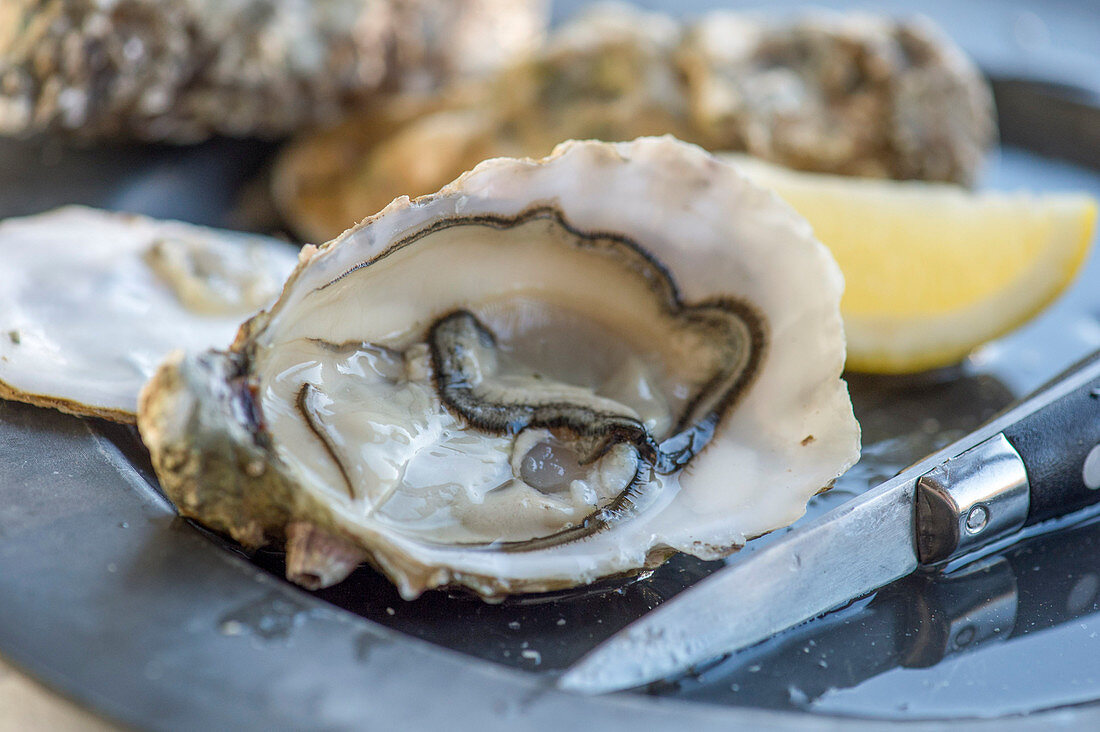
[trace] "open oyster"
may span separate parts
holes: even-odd
[[[165,356],[175,348],[201,349],[229,343],[241,321],[272,301],[297,260],[295,248],[274,239],[70,205],[41,215],[5,220],[0,227],[0,397],[56,408],[71,413],[134,422],[139,390]]]
[[[321,248],[308,247],[275,306],[247,322],[230,351],[173,357],[143,389],[138,424],[164,488],[181,512],[252,546],[286,542],[288,578],[311,588],[335,583],[366,559],[390,576],[407,599],[441,584],[465,585],[486,597],[563,588],[656,565],[676,550],[712,559],[802,515],[806,500],[845,470],[858,456],[858,430],[842,380],[844,341],[838,309],[842,280],[834,261],[794,211],[704,151],[666,137],[627,143],[566,142],[545,160],[491,159],[429,197],[399,200]]]

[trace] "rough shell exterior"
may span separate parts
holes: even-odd
[[[628,140],[640,135],[670,134],[713,150],[744,151],[789,167],[848,175],[971,182],[995,136],[991,93],[979,73],[959,49],[924,20],[898,21],[876,16],[820,13],[785,21],[719,12],[687,26],[665,16],[614,6],[589,13],[559,29],[538,52],[505,68],[484,82],[451,89],[447,97],[418,106],[408,101],[362,111],[336,127],[310,133],[285,150],[276,168],[275,197],[284,217],[302,236],[319,241],[335,236],[367,212],[377,211],[396,195],[424,195],[489,156],[544,156],[562,139]]]
[[[337,125],[305,134],[284,150],[275,169],[274,195],[283,216],[299,234],[314,242],[333,238],[367,213],[377,212],[398,195],[416,196],[431,193],[483,160],[495,157],[541,157],[564,139],[630,140],[640,136],[670,134],[691,142],[687,99],[674,58],[681,34],[680,25],[668,16],[615,7],[587,14],[561,28],[536,51],[488,77],[448,88],[444,94],[425,98],[413,94],[358,112]]]
[[[732,13],[715,12],[689,30],[681,54],[700,143],[714,149],[741,150],[792,168],[849,175],[970,183],[995,135],[992,95],[979,72],[957,47],[925,18],[898,21],[867,14],[814,13],[789,24],[762,22]]]
[[[190,143],[217,134],[233,136],[281,136],[312,123],[329,121],[373,93],[387,89],[430,88],[455,75],[486,71],[539,39],[545,22],[544,0],[320,0],[311,3],[288,0],[123,0],[107,3],[90,0],[6,0],[0,7],[0,133],[12,135],[62,131],[83,138],[121,137]]]

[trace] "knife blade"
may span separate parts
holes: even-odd
[[[1100,500],[1100,351],[1081,361],[999,416],[953,444],[915,464],[893,478],[750,555],[739,558],[639,619],[591,651],[557,680],[559,688],[586,693],[601,693],[635,687],[680,673],[707,660],[756,643],[871,592],[924,566],[936,566],[1016,533],[1023,527],[1077,510]]]

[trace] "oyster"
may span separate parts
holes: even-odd
[[[0,6],[0,133],[14,136],[56,131],[80,138],[128,138],[192,142],[216,135],[277,137],[314,123],[331,122],[353,106],[376,103],[380,92],[430,89],[456,77],[485,73],[540,40],[547,16],[545,0],[324,0],[320,2],[277,0],[113,0],[107,3],[94,0],[5,0]]]
[[[627,140],[646,135],[671,134],[690,141],[688,122],[689,103],[675,59],[682,28],[670,17],[625,6],[598,7],[558,29],[548,41],[529,55],[483,79],[450,87],[445,93],[427,99],[408,95],[357,113],[338,125],[312,132],[288,146],[279,156],[272,185],[278,209],[300,235],[319,242],[337,235],[368,211],[378,211],[400,193],[415,196],[435,191],[481,161],[493,157],[543,156],[565,139]],[[430,157],[420,154],[425,148],[434,151]]]
[[[750,13],[715,12],[691,24],[624,6],[598,6],[557,30],[541,48],[481,81],[451,88],[444,99],[418,106],[407,99],[361,112],[338,126],[307,134],[281,153],[273,181],[274,197],[284,218],[302,235],[319,241],[336,235],[366,212],[379,209],[395,195],[429,193],[483,159],[498,156],[542,156],[564,138],[627,140],[643,135],[670,134],[713,150],[740,150],[794,168],[853,175],[970,182],[995,136],[991,93],[980,74],[959,49],[926,21],[898,21],[874,15],[818,12],[781,21]],[[434,150],[429,160],[420,151]]]
[[[738,150],[796,169],[859,176],[972,183],[984,155],[996,138],[992,93],[978,70],[960,49],[930,21],[922,17],[901,21],[866,13],[841,13],[818,10],[787,24],[728,11],[712,11],[690,29],[681,48],[681,63],[691,95],[692,118],[700,143],[711,149]]]
[[[0,373],[0,396],[74,413],[131,422],[135,420],[138,392],[160,361],[174,348],[200,349],[230,343],[240,322],[273,300],[296,261],[296,249],[275,239],[72,206],[42,214],[0,222]]]
[[[643,138],[630,143],[568,142],[543,161],[499,159],[484,162],[433,196],[400,199],[322,248],[307,247],[277,304],[244,325],[230,351],[171,357],[142,391],[138,424],[164,488],[181,512],[250,546],[286,544],[288,578],[310,588],[338,582],[365,559],[389,575],[406,599],[441,585],[463,585],[487,597],[564,588],[657,565],[676,550],[714,559],[803,514],[806,499],[826,486],[857,459],[859,434],[841,374],[845,346],[838,308],[843,279],[829,254],[793,210],[702,150],[668,138]]]

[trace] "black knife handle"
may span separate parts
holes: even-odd
[[[1036,401],[1037,408],[1003,430],[1004,436],[1019,454],[1026,468],[1030,492],[1030,506],[1025,526],[1069,513],[1100,501],[1100,352],[1077,364],[1026,401]],[[1067,389],[1067,379],[1075,383]]]

